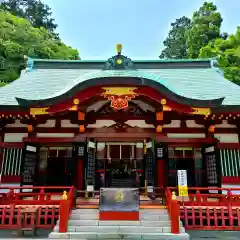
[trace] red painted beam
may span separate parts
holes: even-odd
[[[240,143],[220,143],[219,141],[218,146],[218,148],[223,149],[240,149]]]
[[[223,176],[222,179],[222,183],[225,184],[240,184],[240,177],[235,177],[227,176]]]

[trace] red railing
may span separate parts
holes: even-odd
[[[169,216],[171,223],[171,233],[175,234],[179,234],[180,232],[180,224],[179,220],[180,214],[180,207],[179,203],[176,198],[175,200],[175,195],[172,195],[172,192],[169,190],[171,189],[166,188],[165,197],[166,195],[166,205],[168,210]]]
[[[5,206],[4,205],[0,206],[0,229],[8,229],[15,230],[25,228],[30,228],[34,227],[39,228],[53,228],[56,224],[57,221],[59,217],[59,206],[50,206],[52,205],[44,206],[34,206],[30,207],[24,206],[9,205]]]
[[[61,196],[64,190],[69,191],[73,187],[66,187],[62,186],[56,187],[49,186],[45,187],[0,187],[0,205],[16,204],[17,205],[58,205],[60,204]],[[27,191],[29,192],[24,192]]]
[[[68,195],[66,191],[65,191],[62,196],[62,200],[60,202],[60,208],[59,225],[59,232],[67,232],[69,216],[71,214],[71,210],[75,207],[76,202],[75,195],[75,187],[73,186],[68,193]]]
[[[180,217],[186,229],[216,230],[240,230],[240,195],[235,192],[240,192],[240,188],[212,188],[189,188],[189,197],[176,197],[175,201],[179,203],[180,207],[178,218]],[[169,215],[171,219],[172,227],[175,224],[172,220],[171,202],[173,204],[172,196],[175,196],[175,192],[177,195],[177,188],[166,188],[166,196],[167,204],[169,211]]]
[[[15,229],[17,230],[29,228],[52,228],[55,226],[58,219],[60,220],[59,225],[59,231],[63,232],[67,230],[68,220],[71,209],[75,207],[76,202],[75,193],[75,187],[13,187],[15,188],[0,187],[1,191],[5,190],[5,192],[0,194],[0,228],[5,229]],[[21,192],[25,190],[30,190],[33,192]],[[62,189],[65,190],[62,195]]]

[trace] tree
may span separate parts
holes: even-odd
[[[1,69],[0,74],[0,81],[5,82],[10,82],[14,80],[18,77],[21,70],[25,67],[24,55],[35,58],[70,59],[79,59],[78,51],[72,48],[65,45],[64,43],[57,39],[54,39],[49,31],[42,27],[38,28],[33,27],[31,23],[26,19],[17,17],[8,12],[0,10],[0,65]]]
[[[169,59],[179,59],[186,58],[187,56],[187,51],[186,38],[187,38],[186,34],[189,29],[191,24],[191,20],[184,16],[174,21],[176,22],[171,23],[171,27],[172,27],[168,34],[168,36],[163,43],[165,47],[163,51],[161,53],[160,58]]]
[[[223,70],[225,77],[230,80],[239,85],[240,85],[240,27],[239,25],[235,34],[231,35],[225,40],[221,38],[217,38],[217,39],[213,41],[208,43],[208,45],[202,48],[201,48],[199,57],[200,56],[201,58],[218,57],[218,63],[219,67]]]
[[[187,34],[188,57],[191,58],[196,58],[199,56],[200,50],[203,47],[207,45],[210,41],[215,39],[221,37],[220,30],[222,19],[221,15],[217,10],[217,8],[213,3],[209,2],[204,2],[204,3],[200,8],[200,9],[193,14],[191,26]]]
[[[55,21],[51,16],[52,13],[50,7],[47,5],[42,3],[41,0],[4,0],[0,5],[0,9],[11,12],[12,14],[16,16],[21,17],[28,19],[31,23],[33,27],[43,27],[45,28],[56,37],[59,35],[55,33],[55,32],[57,25],[53,22]]]

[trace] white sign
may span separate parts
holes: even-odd
[[[95,148],[95,142],[93,142],[89,141],[88,143],[88,147],[91,148]]]
[[[92,185],[87,185],[87,192],[93,192],[94,190],[94,186]]]
[[[185,170],[180,170],[176,171],[178,172],[178,186],[187,186],[187,171]]]
[[[152,146],[152,142],[147,142],[146,144],[146,148],[151,148]]]
[[[188,192],[187,179],[187,170],[179,170],[177,171],[178,173],[178,184],[179,196],[185,197],[183,196],[188,196]]]
[[[154,191],[153,186],[147,186],[147,192],[149,193],[153,193]]]

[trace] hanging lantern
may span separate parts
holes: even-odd
[[[210,133],[214,133],[215,131],[215,126],[214,125],[210,125],[208,129],[208,130]]]

